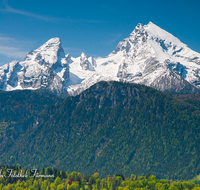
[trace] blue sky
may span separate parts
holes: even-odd
[[[0,0],[0,66],[13,60],[17,60],[22,61],[27,52],[37,48],[51,38],[56,37],[60,38],[66,54],[70,53],[71,56],[78,57],[83,51],[87,56],[100,57],[106,56],[114,50],[118,42],[129,36],[138,23],[146,24],[150,21],[169,32],[180,39],[184,43],[188,45],[192,49],[200,53],[200,13],[199,9],[200,5],[200,0],[169,0],[165,1],[159,0],[131,0],[115,1],[109,0],[105,1],[91,0],[28,0]]]

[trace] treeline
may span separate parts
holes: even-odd
[[[162,179],[157,179],[155,175],[137,176],[133,174],[129,177],[125,177],[121,174],[117,174],[113,176],[108,176],[104,178],[100,178],[99,173],[94,173],[93,175],[87,174],[83,176],[81,173],[75,171],[71,173],[61,170],[61,171],[56,168],[46,168],[41,170],[37,169],[37,174],[43,176],[55,175],[52,177],[31,177],[31,169],[21,169],[21,167],[15,166],[0,166],[1,175],[0,178],[0,190],[21,190],[25,189],[34,190],[94,190],[147,190],[200,190],[200,185],[195,183],[191,180],[190,182],[186,181],[174,181]],[[28,177],[21,178],[13,177],[19,174],[21,175],[27,173]],[[9,177],[11,168],[13,176]]]

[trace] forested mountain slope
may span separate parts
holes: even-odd
[[[62,102],[63,100],[62,98],[51,94],[42,92],[40,91],[23,90],[20,90],[16,91],[9,91],[11,92],[0,91],[0,143],[1,147],[8,146],[9,143],[10,145],[10,140],[13,141],[17,138],[19,134],[23,133],[26,131],[30,124],[33,124],[39,113],[44,109],[51,105],[54,105]]]
[[[169,95],[148,87],[142,85],[116,82],[100,82],[91,87],[79,95],[74,97],[68,97],[62,104],[52,107],[48,107],[40,113],[37,120],[40,123],[34,127],[30,127],[27,132],[23,134],[9,147],[5,146],[0,148],[0,164],[18,164],[24,167],[49,167],[53,166],[70,171],[79,171],[84,174],[98,172],[103,176],[110,174],[122,173],[127,176],[133,173],[140,175],[145,175],[149,173],[155,175],[159,178],[178,179],[190,179],[195,176],[200,172],[200,150],[199,146],[200,140],[200,112],[199,108],[179,100],[175,99]]]
[[[200,95],[198,94],[173,94],[172,96],[175,98],[185,102],[196,107],[200,108]]]

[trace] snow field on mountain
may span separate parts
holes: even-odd
[[[88,58],[83,52],[80,57],[74,58],[69,56],[69,54],[65,55],[60,39],[56,37],[49,40],[39,48],[28,53],[22,62],[14,61],[0,67],[0,90],[32,89],[36,89],[49,91],[56,94],[68,93],[70,95],[75,95],[80,93],[96,83],[102,81],[120,81],[143,84],[157,89],[162,91],[187,93],[198,91],[200,83],[200,54],[192,50],[171,34],[160,28],[151,22],[146,25],[138,24],[128,38],[126,38],[119,43],[113,52],[106,57],[102,58],[94,58],[90,57]]]

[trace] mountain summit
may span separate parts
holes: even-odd
[[[39,48],[28,53],[23,62],[19,62],[15,61],[0,67],[0,88],[3,90],[28,89],[37,89],[46,90],[58,94],[66,93],[70,95],[76,95],[90,87],[92,85],[100,81],[119,81],[143,84],[165,92],[176,93],[192,93],[199,92],[200,82],[200,54],[192,50],[171,34],[160,28],[151,22],[146,25],[138,24],[128,38],[125,39],[119,43],[113,52],[104,58],[88,58],[83,52],[79,58],[74,58],[64,54],[59,37],[51,39]]]
[[[157,89],[162,91],[174,93],[187,93],[198,92],[200,77],[199,79],[200,61],[200,54],[195,52],[190,49],[178,39],[169,33],[160,28],[151,22],[146,25],[138,24],[130,36],[119,43],[113,52],[104,58],[99,58],[95,59],[96,64],[95,71],[92,72],[88,71],[80,72],[81,67],[76,66],[79,64],[76,58],[70,66],[70,72],[74,75],[78,76],[82,79],[82,83],[70,87],[68,91],[74,93],[82,91],[98,81],[107,81],[112,80],[143,84]]]
[[[30,89],[34,90],[38,89],[52,92],[58,94],[62,93],[65,84],[69,79],[69,69],[67,60],[59,38],[52,38],[43,45],[37,49],[28,53],[25,58],[23,62],[14,61],[10,63],[4,65],[0,67],[0,86],[1,90],[12,91],[10,90],[25,89]]]

